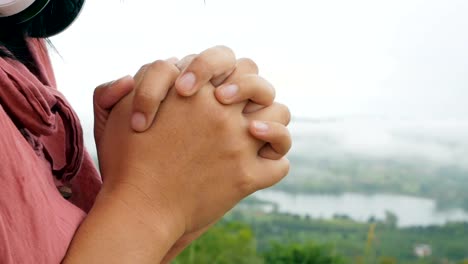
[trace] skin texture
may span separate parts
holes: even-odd
[[[174,58],[166,60],[166,62],[175,64],[182,73],[192,72],[196,77],[219,87],[215,90],[215,95],[219,102],[225,104],[231,104],[248,101],[244,109],[245,114],[254,112],[272,104],[275,97],[275,89],[270,83],[258,75],[258,68],[254,61],[245,57],[236,61],[232,51],[224,46],[216,46],[200,53],[187,56],[179,61]],[[133,99],[133,114],[131,122],[132,127],[135,131],[144,132],[154,120],[160,104],[168,92],[168,88],[164,88],[157,80],[152,80],[144,85],[139,85],[143,77],[152,64],[145,64],[134,77],[138,87],[135,91]],[[135,88],[129,75],[120,80],[99,86],[95,91],[94,99],[95,117],[95,137],[98,142],[108,115],[115,104]],[[183,90],[177,86],[182,74],[176,80],[176,88],[179,94],[183,96],[190,96],[198,91],[201,85],[195,85],[191,94],[186,95]],[[236,91],[233,96],[226,92],[231,87],[236,86]],[[270,155],[269,158],[278,158],[283,156],[287,153],[280,153],[276,155]],[[253,137],[257,136],[255,130],[251,130]],[[266,154],[273,153],[271,151],[261,151]],[[290,144],[287,138],[284,144]],[[264,134],[260,137],[265,138]]]
[[[139,190],[149,197],[157,196],[152,200],[156,206],[163,199],[167,205],[176,201],[178,205],[174,207],[175,215],[183,219],[184,232],[196,231],[209,224],[216,218],[221,216],[241,199],[255,191],[272,185],[284,176],[289,168],[285,159],[272,160],[259,157],[258,153],[265,143],[251,137],[248,132],[249,122],[258,119],[279,122],[285,109],[275,105],[256,113],[255,117],[241,113],[246,103],[224,106],[213,98],[214,86],[207,85],[195,95],[187,98],[181,97],[171,90],[159,110],[156,123],[144,133],[135,133],[129,129],[127,124],[120,122],[120,118],[128,114],[127,108],[132,106],[125,99],[114,108],[107,123],[99,156],[101,161],[101,169],[111,186],[130,186]],[[155,187],[158,187],[158,195],[153,194]],[[192,175],[189,182],[187,182],[188,175]],[[137,177],[133,171],[139,172]]]
[[[169,63],[174,63],[182,73],[177,78],[175,85],[177,92],[182,96],[190,96],[198,92],[201,86],[209,82],[216,87],[226,84],[218,89],[217,88],[216,96],[221,103],[228,104],[236,103],[247,100],[252,101],[246,106],[246,111],[253,111],[269,105],[273,102],[275,95],[275,91],[272,85],[265,80],[258,76],[258,67],[252,60],[245,58],[237,60],[232,50],[224,46],[215,46],[200,53],[187,56],[179,61],[173,58],[166,60]],[[143,66],[135,76],[135,80],[138,87],[135,91],[133,102],[133,112],[132,126],[135,131],[142,132],[148,128],[154,119],[160,103],[165,97],[167,93],[167,89],[155,89],[158,85],[158,80],[151,80],[143,85],[139,83],[148,71],[154,70],[151,63]],[[241,82],[235,95],[228,98],[225,87],[235,85],[237,81]],[[192,76],[187,79],[187,75]],[[250,79],[248,83],[246,77]]]
[[[134,78],[128,77],[98,87],[95,92],[95,134],[104,180],[104,185],[93,209],[79,230],[64,262],[71,263],[106,261],[112,263],[153,263],[157,260],[167,262],[205,231],[240,200],[255,191],[273,185],[286,175],[290,164],[284,157],[291,145],[289,133],[285,126],[289,123],[290,115],[287,107],[273,102],[275,93],[273,87],[265,80],[258,76],[258,67],[250,59],[233,60],[229,51],[224,53],[226,47],[216,47],[208,52],[186,57],[177,63],[173,60],[155,62],[144,66]],[[179,89],[181,75],[179,71],[193,73],[197,80],[191,90]],[[135,113],[142,113],[150,126],[135,130],[133,119]],[[235,84],[237,93],[228,99],[223,89]]]

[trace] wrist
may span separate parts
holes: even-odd
[[[126,212],[132,215],[136,219],[150,230],[159,235],[167,241],[172,241],[169,244],[169,249],[184,233],[184,225],[179,216],[170,208],[169,203],[164,197],[158,197],[155,190],[153,190],[153,194],[149,194],[143,190],[131,184],[120,184],[117,186],[113,186],[113,188],[108,188],[104,185],[100,193],[101,199],[106,200],[110,203],[112,203],[121,208]]]
[[[63,263],[160,263],[170,249],[182,235],[183,230],[175,221],[171,221],[171,214],[161,209],[157,211],[149,208],[141,195],[127,188],[109,189],[104,185],[91,211],[78,230],[68,251]]]

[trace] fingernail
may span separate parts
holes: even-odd
[[[133,129],[140,132],[146,129],[146,118],[144,114],[140,112],[135,112],[132,116],[131,124]]]
[[[260,133],[264,133],[268,131],[269,127],[265,122],[258,121],[254,121],[253,125],[254,125],[255,130]]]
[[[238,86],[234,84],[232,84],[222,87],[221,88],[221,96],[225,99],[230,99],[235,96],[238,92],[239,88]]]
[[[186,92],[190,92],[194,87],[196,81],[196,77],[193,73],[189,72],[187,73],[186,73],[179,79],[178,86],[181,91]]]

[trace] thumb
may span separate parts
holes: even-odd
[[[114,81],[103,84],[99,86],[95,89],[93,98],[94,116],[94,133],[96,144],[99,144],[102,135],[110,112],[115,105],[128,94],[133,90],[134,86],[134,82],[132,76],[126,76]]]

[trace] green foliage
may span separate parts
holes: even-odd
[[[300,244],[298,243],[293,243],[284,245],[277,242],[274,242],[271,247],[271,249],[264,253],[265,258],[265,262],[271,264],[288,264],[292,263],[311,264],[339,264],[344,263],[343,258],[337,255],[335,249],[328,245],[318,245],[312,242],[308,242]]]
[[[290,243],[284,244],[276,242],[269,243],[269,249],[262,253],[257,252],[255,240],[252,229],[244,223],[236,221],[222,221],[212,228],[204,235],[187,248],[173,263],[177,264],[180,263],[186,264],[197,263],[229,264],[233,263],[240,264],[244,263],[249,264],[263,263],[282,264],[296,263],[309,264],[343,264],[343,260],[330,245],[321,245],[308,241],[304,243]]]
[[[379,261],[379,264],[397,264],[397,260],[395,258],[387,257],[381,257]]]
[[[261,257],[257,255],[255,239],[252,231],[248,225],[240,222],[225,222],[225,221],[218,224],[191,245],[176,259],[174,263],[181,263],[185,264],[198,263],[228,264],[247,263],[263,263]]]
[[[175,264],[202,264],[206,263],[221,264],[239,263],[254,264],[319,263],[342,264],[346,263],[357,264],[425,264],[448,263],[467,264],[468,248],[465,243],[468,236],[468,223],[451,223],[444,226],[416,227],[399,229],[390,221],[367,223],[359,223],[343,217],[332,220],[320,220],[300,217],[292,215],[276,213],[265,214],[255,210],[251,211],[244,209],[232,212],[189,247],[175,260]],[[432,256],[420,259],[414,255],[413,250],[416,244],[426,244],[432,247]]]

